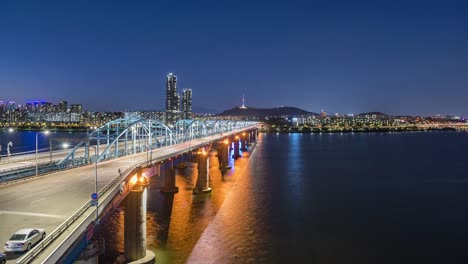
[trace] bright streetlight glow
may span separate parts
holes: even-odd
[[[35,175],[38,176],[38,162],[37,158],[38,154],[38,137],[40,133],[41,132],[36,132],[36,145],[35,158],[36,168],[35,173],[36,171]],[[43,133],[44,135],[48,135],[49,134],[49,130],[45,130]]]
[[[62,145],[64,149],[68,148],[69,146],[69,144],[67,143],[63,143],[63,145]]]

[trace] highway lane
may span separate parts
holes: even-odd
[[[0,186],[0,241],[2,244],[17,230],[22,228],[33,227],[45,228],[47,233],[50,233],[69,217],[89,199],[94,190],[95,178],[94,165],[87,166],[59,172],[35,179],[9,185]],[[98,164],[98,187],[101,188],[117,175],[119,169],[123,170],[135,164],[146,161],[147,157],[147,152],[142,153],[102,162]],[[228,133],[223,135],[219,134],[202,139],[182,143],[164,148],[153,150],[152,155],[153,159],[182,151],[194,146],[225,137]],[[17,259],[20,255],[10,255],[7,257]]]
[[[7,157],[2,157],[0,164],[0,173],[12,170],[29,167],[34,167],[36,163],[35,158],[35,153],[27,154],[15,156],[10,157],[9,162]],[[61,160],[67,156],[73,148],[58,150],[52,151],[52,161],[56,162]],[[38,163],[49,163],[51,160],[50,154],[48,151],[38,153]],[[75,153],[75,158],[84,157],[85,151],[84,146],[77,149]],[[107,144],[100,144],[100,153],[107,147]],[[93,157],[94,153],[93,145],[90,145],[90,153]],[[119,143],[119,149],[123,150],[125,143]],[[111,147],[111,154],[114,149],[114,147]],[[128,143],[128,147],[130,147],[132,143]]]

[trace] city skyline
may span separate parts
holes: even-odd
[[[0,66],[0,87],[2,98],[21,102],[31,98],[45,98],[49,101],[69,100],[82,103],[87,110],[108,111],[150,109],[164,109],[164,76],[171,71],[183,76],[179,81],[180,87],[193,87],[197,92],[197,102],[193,108],[202,107],[219,112],[239,105],[242,91],[247,95],[248,105],[261,108],[289,105],[316,112],[325,108],[328,112],[351,113],[378,111],[387,113],[431,116],[435,114],[468,116],[468,107],[465,102],[468,97],[468,80],[465,75],[468,70],[468,39],[466,30],[468,2],[460,1],[420,1],[383,3],[377,4],[372,1],[321,3],[297,1],[293,4],[279,3],[264,4],[238,1],[223,3],[214,2],[192,3],[149,3],[129,4],[33,2],[27,5],[13,1],[3,1],[0,5],[0,30],[3,35]],[[170,10],[177,10],[177,19],[173,19]]]
[[[183,118],[184,114],[184,100],[183,96],[185,91],[190,91],[190,103],[186,106],[190,109],[196,108],[199,111],[187,111],[190,112],[200,114],[220,114],[224,111],[236,108],[245,109],[249,108],[258,109],[272,109],[286,107],[296,107],[293,105],[285,105],[269,107],[259,107],[247,105],[244,101],[245,99],[243,95],[240,104],[234,106],[228,109],[216,110],[197,106],[193,107],[191,101],[192,89],[188,88],[184,88],[182,91],[182,97],[178,93],[179,99],[180,109],[179,113]],[[348,115],[354,115],[370,113],[382,113],[391,116],[420,116],[427,117],[450,116],[460,117],[468,120],[468,115],[446,114],[437,113],[433,114],[425,115],[402,113],[390,113],[377,110],[361,112],[342,112],[328,111],[324,109],[304,109],[297,107],[297,108],[319,115],[324,112],[325,112],[332,116],[337,114],[345,116]],[[105,110],[99,111],[87,108],[85,104],[81,103],[74,103],[69,106],[79,105],[84,113],[85,111],[92,112],[99,112],[103,113],[108,112],[119,112],[123,113],[128,112],[158,112],[165,113],[166,111],[163,106],[156,108],[150,108],[146,109],[142,108],[127,109]],[[26,100],[23,104],[13,100],[2,100],[0,97],[0,106],[4,105],[6,107],[10,102],[16,107],[20,106],[25,108],[29,104],[39,103],[44,104],[51,105],[55,107],[60,107],[62,102],[68,103],[68,100],[60,100],[55,104],[55,102],[43,99],[41,100]],[[67,109],[70,110],[70,107]]]

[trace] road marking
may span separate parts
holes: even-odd
[[[33,213],[26,212],[10,211],[0,210],[0,214],[20,215],[27,216],[47,217],[50,218],[65,218],[65,217],[58,215],[47,214]]]
[[[32,204],[46,199],[47,198],[42,198],[37,200],[36,200],[30,203]]]

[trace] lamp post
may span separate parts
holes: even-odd
[[[96,146],[92,146],[93,149],[94,147],[95,153],[95,193],[97,194],[96,203],[96,217],[95,222],[98,223],[98,214],[99,216],[98,208],[99,204],[98,199],[99,201],[98,186],[98,178],[97,163],[98,157],[97,148]]]
[[[36,168],[35,175],[38,176],[38,162],[37,158],[38,154],[38,137],[40,133],[36,131],[36,145],[35,158]],[[49,134],[49,131],[47,130],[43,132],[45,136]]]
[[[14,146],[13,145],[12,141],[10,141],[9,143],[8,141],[7,148],[8,164],[9,163],[11,154],[10,151],[10,147]]]
[[[8,164],[9,162],[9,158],[10,154],[9,147],[12,146],[12,142],[11,141],[7,143],[7,148]],[[13,128],[8,128],[7,132],[8,131],[10,133],[14,132]],[[0,154],[1,154],[2,146],[0,143]],[[0,156],[0,161],[1,159],[1,155]]]

